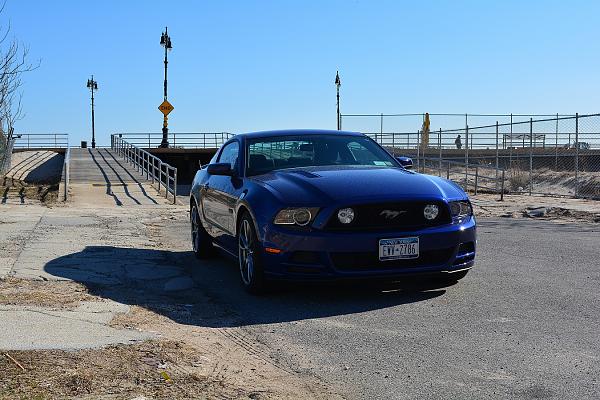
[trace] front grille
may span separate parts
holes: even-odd
[[[377,252],[335,252],[330,254],[333,265],[337,270],[346,271],[385,270],[400,269],[421,266],[428,266],[441,265],[448,262],[454,251],[455,247],[448,247],[450,248],[422,251],[417,259],[404,259],[385,261],[380,261],[379,256]]]
[[[325,229],[338,231],[365,230],[401,230],[405,231],[416,230],[451,223],[450,213],[447,205],[441,201],[411,201],[409,202],[401,202],[355,205],[348,206],[354,209],[355,217],[353,221],[349,224],[342,224],[338,219],[336,210],[330,218]],[[428,204],[436,204],[439,208],[439,215],[432,221],[426,219],[423,213],[424,207]]]

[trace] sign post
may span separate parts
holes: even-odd
[[[160,110],[163,114],[164,118],[163,119],[163,142],[161,143],[161,147],[168,147],[168,141],[165,142],[165,140],[164,136],[169,134],[168,133],[168,116],[170,112],[174,110],[174,108],[166,99],[158,106],[159,112]]]

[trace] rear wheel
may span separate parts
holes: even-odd
[[[241,281],[243,286],[249,293],[258,294],[265,290],[265,284],[263,270],[260,258],[260,253],[261,247],[256,235],[254,225],[250,217],[246,212],[241,219],[238,228],[238,258]]]
[[[194,204],[191,209],[190,215],[191,229],[191,236],[193,251],[197,259],[202,259],[207,258],[213,255],[214,251],[211,238],[204,228],[202,224],[197,206]]]

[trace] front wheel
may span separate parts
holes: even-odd
[[[252,220],[248,214],[244,214],[241,219],[238,228],[238,258],[241,281],[247,292],[254,294],[259,294],[265,290],[265,285],[262,266],[260,258],[260,251],[261,247],[258,241]]]

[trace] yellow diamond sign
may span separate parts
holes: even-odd
[[[159,105],[158,109],[166,116],[175,108],[166,100],[164,102]]]

